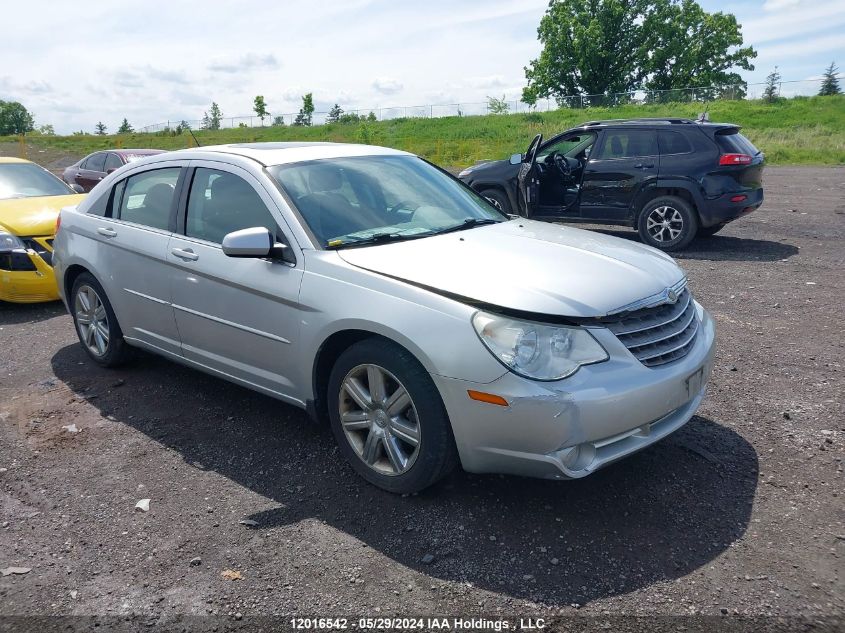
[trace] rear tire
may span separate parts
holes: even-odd
[[[372,338],[357,342],[341,354],[331,372],[328,383],[327,400],[331,427],[341,452],[356,472],[369,482],[389,492],[407,494],[425,489],[444,477],[458,465],[457,452],[448,416],[439,393],[429,374],[416,358],[405,349],[387,340]]]
[[[695,238],[699,225],[697,213],[689,203],[680,197],[672,196],[661,196],[651,200],[644,205],[638,217],[637,227],[641,240],[651,246],[666,251],[674,251],[683,249]]]
[[[489,201],[492,206],[503,213],[507,214],[511,214],[512,212],[510,203],[506,194],[500,190],[491,188],[482,190],[478,193]]]
[[[74,282],[69,303],[76,331],[83,348],[92,360],[103,367],[116,367],[126,362],[131,354],[131,350],[124,340],[123,335],[111,305],[101,285],[91,274],[86,272],[79,275]]]

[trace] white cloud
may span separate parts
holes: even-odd
[[[208,69],[213,72],[232,73],[246,73],[256,69],[277,69],[280,65],[274,54],[266,54],[248,53],[233,59],[220,59],[209,64]]]
[[[765,0],[763,4],[763,9],[766,11],[778,11],[786,8],[790,8],[801,4],[803,0]]]
[[[393,78],[387,77],[379,77],[372,81],[372,87],[378,92],[385,95],[392,95],[402,91],[403,85],[401,82]]]

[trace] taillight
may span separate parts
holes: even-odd
[[[61,211],[57,216],[55,228],[55,234],[58,234],[61,224]]]
[[[719,165],[746,165],[752,163],[752,156],[745,154],[735,153],[721,154],[719,160]]]

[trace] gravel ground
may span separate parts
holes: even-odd
[[[555,482],[460,473],[419,496],[395,497],[363,483],[340,459],[328,429],[311,424],[301,410],[146,354],[121,370],[102,370],[86,360],[62,305],[0,306],[0,566],[30,568],[30,572],[0,577],[0,615],[96,615],[160,626],[186,615],[218,615],[198,621],[230,625],[257,615],[352,616],[430,615],[560,617],[557,627],[596,620],[582,616],[656,615],[711,615],[710,625],[753,617],[753,631],[778,627],[778,616],[834,631],[845,622],[845,514],[843,502],[845,268],[845,168],[768,168],[765,207],[678,255],[696,295],[717,319],[718,353],[709,393],[697,415],[686,427],[656,446],[581,481]],[[617,628],[656,629],[655,620],[619,621]],[[134,510],[139,499],[151,499],[148,513]]]

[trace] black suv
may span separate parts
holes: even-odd
[[[676,250],[685,247],[697,235],[713,235],[729,222],[760,207],[763,200],[762,177],[764,156],[740,131],[737,125],[694,121],[686,119],[637,119],[587,122],[543,142],[542,135],[535,137],[525,154],[516,154],[508,160],[480,163],[461,172],[459,178],[501,210],[541,220],[626,225],[636,228],[645,243],[664,250]]]

